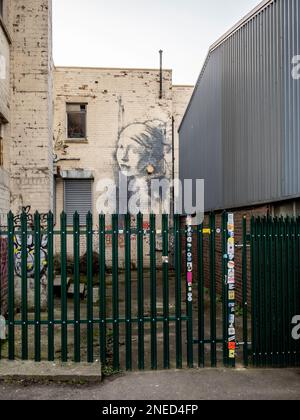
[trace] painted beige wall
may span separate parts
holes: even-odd
[[[9,185],[9,177],[8,173],[9,165],[9,151],[10,131],[10,127],[9,123],[10,119],[10,54],[10,40],[9,31],[10,27],[8,17],[8,3],[6,2],[4,6],[4,11],[3,18],[0,22],[0,62],[1,66],[0,77],[0,121],[2,124],[2,129],[0,134],[3,138],[3,156],[4,160],[3,165],[0,169],[0,224],[4,222],[6,213],[9,209],[10,202]]]
[[[159,72],[155,70],[90,69],[58,68],[54,74],[55,105],[54,122],[54,149],[57,156],[57,165],[60,171],[70,169],[85,169],[92,170],[94,177],[94,197],[96,198],[96,187],[98,179],[113,178],[118,174],[119,167],[116,158],[116,153],[119,133],[122,129],[130,124],[156,120],[160,120],[166,123],[167,129],[166,142],[171,145],[172,139],[172,71],[164,71],[163,100],[159,100]],[[66,134],[66,102],[78,102],[87,103],[87,142],[67,141]],[[57,194],[57,211],[62,211],[62,191],[58,187]],[[168,174],[171,175],[171,152],[166,157]],[[94,214],[97,208],[94,206]]]
[[[92,170],[94,177],[94,198],[97,197],[96,187],[98,179],[105,178],[114,178],[119,169],[116,157],[119,133],[122,129],[130,124],[154,120],[165,121],[167,128],[166,142],[171,146],[172,142],[172,115],[175,119],[175,145],[176,155],[178,151],[178,128],[192,91],[191,87],[178,86],[172,87],[172,70],[163,71],[163,99],[159,99],[159,70],[125,69],[57,68],[54,73],[54,89],[55,101],[54,124],[54,149],[57,159],[58,173],[64,170],[79,169]],[[77,141],[68,141],[66,133],[66,105],[68,103],[87,103],[87,138],[85,142]],[[57,215],[63,210],[63,183],[60,179],[57,184]],[[171,150],[165,155],[167,175],[170,179],[172,172],[172,155]],[[94,213],[96,213],[96,200],[94,200]],[[178,157],[176,163],[176,174],[178,163]]]
[[[53,104],[52,91],[52,0],[10,0],[4,2],[4,16],[0,23],[0,51],[6,62],[6,76],[4,80],[0,80],[0,114],[6,123],[3,129],[4,147],[4,166],[1,170],[0,179],[0,213],[4,213],[10,208],[16,213],[20,211],[23,206],[31,205],[33,211],[37,209],[41,212],[45,212],[52,208],[53,198],[53,143],[52,139],[53,131],[52,126]]]
[[[53,153],[52,130],[52,90],[51,86],[52,60],[52,0],[13,0],[11,4],[10,17],[12,28],[11,64],[11,87],[12,91],[11,106],[10,172],[11,178],[11,209],[17,213],[24,206],[31,205],[32,211],[37,209],[41,212],[46,212],[52,208],[53,196]]]
[[[92,171],[94,178],[93,202],[94,224],[98,226],[98,218],[96,206],[97,194],[96,188],[98,180],[105,178],[115,179],[119,170],[118,162],[116,157],[119,135],[123,128],[131,124],[159,120],[166,123],[166,141],[169,145],[168,151],[165,155],[166,167],[166,177],[171,179],[172,173],[172,116],[175,121],[176,174],[178,165],[178,128],[186,106],[189,101],[192,91],[190,86],[172,86],[172,70],[163,70],[163,98],[159,100],[159,71],[148,69],[108,69],[76,68],[56,68],[54,72],[54,149],[58,176],[56,184],[56,221],[59,226],[59,214],[64,210],[64,182],[59,176],[63,171],[80,169]],[[68,141],[67,137],[66,116],[66,103],[87,103],[87,136],[86,141]],[[145,239],[145,265],[149,252],[149,245]],[[108,265],[110,261],[110,238],[107,237],[108,250],[107,255]],[[136,250],[133,244],[132,255],[134,260]],[[69,251],[72,252],[71,237],[69,243]],[[85,248],[84,239],[82,239],[82,253]],[[122,251],[120,253],[120,264],[123,260]],[[147,179],[146,171],[140,175]],[[97,238],[95,238],[95,245],[97,250]],[[119,238],[122,245],[122,234]]]

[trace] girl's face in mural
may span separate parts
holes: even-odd
[[[120,169],[126,176],[130,177],[137,176],[146,175],[145,171],[147,166],[147,157],[148,153],[144,145],[139,143],[135,138],[138,128],[140,131],[144,131],[145,127],[141,124],[142,125],[129,127],[123,131],[120,137],[118,144],[117,155],[117,159]]]

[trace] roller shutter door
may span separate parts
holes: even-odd
[[[83,226],[86,222],[86,216],[89,211],[92,211],[92,180],[88,179],[82,180],[77,179],[75,180],[65,180],[64,189],[64,197],[65,211],[67,215],[67,221],[68,225],[73,225],[73,214],[77,211],[80,216],[80,222]]]

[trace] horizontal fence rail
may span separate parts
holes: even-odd
[[[233,213],[209,214],[200,226],[194,226],[189,218],[180,216],[130,215],[95,216],[88,212],[83,225],[81,216],[76,212],[70,226],[63,212],[55,223],[53,213],[29,215],[25,210],[20,216],[8,213],[6,225],[0,229],[0,308],[6,327],[7,341],[2,333],[0,357],[10,359],[88,362],[98,362],[115,370],[147,369],[218,366],[233,367],[237,365],[270,366],[299,366],[300,342],[292,337],[292,318],[300,314],[300,219],[253,218],[249,220],[245,217],[237,223]]]

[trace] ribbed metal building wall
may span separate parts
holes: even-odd
[[[180,129],[180,179],[205,178],[205,210],[241,207],[262,203],[273,202],[300,196],[300,81],[292,78],[292,58],[300,54],[300,0],[275,0],[263,3],[263,7],[231,33],[211,48]]]

